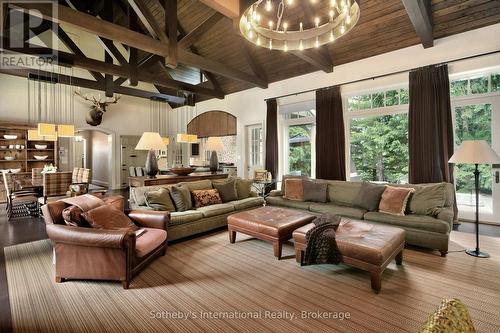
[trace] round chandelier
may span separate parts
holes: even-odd
[[[258,0],[245,10],[240,19],[240,31],[246,39],[256,45],[273,49],[286,51],[291,50],[302,50],[317,47],[334,41],[348,32],[357,24],[360,14],[360,8],[355,0],[270,0]]]

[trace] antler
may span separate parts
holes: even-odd
[[[115,95],[113,98],[113,100],[105,102],[107,104],[105,105],[114,104],[118,102],[118,101],[121,97],[120,95]]]
[[[95,104],[96,103],[98,102],[96,101],[94,96],[93,99],[94,100],[89,99],[87,96],[80,94],[82,93],[78,90],[74,90],[76,91],[74,93],[79,96],[85,100],[89,101]]]

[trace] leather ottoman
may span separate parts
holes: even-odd
[[[241,212],[228,216],[228,227],[230,243],[234,243],[236,238],[236,232],[240,232],[254,237],[259,239],[273,242],[274,256],[281,260],[282,248],[282,243],[291,238],[294,230],[311,222],[317,217],[297,210],[266,206],[251,210]]]
[[[402,263],[405,240],[405,231],[402,229],[388,226],[376,225],[360,221],[343,218],[336,232],[336,242],[342,258],[342,263],[371,272],[371,287],[377,294],[381,288],[381,275],[389,263],[395,258],[398,265]],[[306,234],[309,230],[313,228],[314,224],[310,223],[294,231],[293,234],[297,262],[303,265],[304,255],[307,247]]]

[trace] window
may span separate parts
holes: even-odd
[[[284,163],[282,174],[289,174],[305,175],[311,177],[315,177],[315,99],[307,101],[280,106],[283,139],[283,151],[281,152]]]
[[[350,180],[356,180],[375,181],[395,183],[406,183],[408,179],[408,105],[409,101],[407,88],[398,88],[354,96],[347,97],[347,111],[344,115],[349,133],[348,137],[350,156]]]
[[[450,95],[453,97],[458,97],[470,95],[484,94],[494,92],[500,91],[500,73],[493,73],[491,74],[478,76],[469,78],[452,80],[450,83]]]
[[[352,112],[355,111],[371,109],[375,109],[383,107],[402,105],[405,105],[409,103],[408,93],[408,89],[404,88],[379,92],[362,95],[352,96],[347,99],[348,107],[348,111]]]

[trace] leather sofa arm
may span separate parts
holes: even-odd
[[[56,243],[59,243],[92,247],[115,248],[125,248],[129,240],[135,240],[135,233],[124,230],[109,230],[67,226],[65,225],[50,224],[45,227],[50,240]]]
[[[126,213],[132,221],[138,225],[142,227],[152,228],[159,229],[167,230],[167,226],[170,219],[170,212],[166,211],[160,211],[138,210],[131,210]]]

